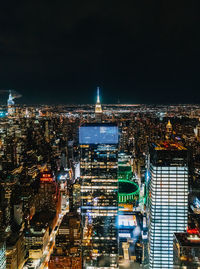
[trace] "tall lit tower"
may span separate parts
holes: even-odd
[[[12,95],[11,90],[9,93],[9,97],[7,101],[8,111],[8,115],[13,115],[15,111],[14,104],[15,104],[14,99],[14,97]]]
[[[106,268],[113,269],[118,267],[118,236],[117,227],[118,201],[118,180],[117,176],[118,166],[118,126],[111,124],[95,123],[81,126],[79,129],[79,141],[81,153],[81,160],[80,164],[81,172],[81,195],[82,203],[81,210],[83,231],[82,234],[82,242],[83,268],[87,269]]]
[[[101,121],[102,113],[102,107],[100,101],[100,96],[99,87],[97,87],[97,101],[95,107],[95,116],[97,120],[97,121]]]
[[[173,268],[173,234],[176,232],[182,232],[186,231],[188,214],[188,175],[187,152],[186,148],[175,142],[167,140],[169,141],[162,142],[158,144],[153,144],[150,150],[149,162],[150,176],[149,201],[150,224],[149,233],[149,245],[150,249],[149,262],[149,268],[154,269]]]
[[[166,126],[166,136],[165,136],[167,140],[171,139],[172,135],[172,125],[169,119],[168,122]]]
[[[44,134],[46,142],[49,142],[49,124],[47,120],[45,123],[45,133]]]
[[[6,247],[5,242],[1,242],[0,240],[0,268],[2,269],[6,269]]]
[[[0,203],[1,207],[3,210],[3,222],[5,226],[5,230],[6,234],[10,234],[11,230],[11,221],[12,223],[11,214],[12,207],[11,200],[11,196],[15,185],[17,181],[17,178],[14,176],[7,176],[7,177],[3,179],[3,178],[0,179],[1,193],[0,192],[1,197],[0,198]]]

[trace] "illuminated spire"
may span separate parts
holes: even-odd
[[[9,92],[9,97],[7,101],[8,107],[10,105],[14,105],[14,99],[12,95],[11,90]]]
[[[102,109],[100,101],[100,98],[99,87],[97,87],[97,101],[95,107],[95,114],[98,114],[102,113]]]
[[[169,119],[168,122],[166,126],[166,136],[165,136],[167,140],[171,139],[172,131],[172,125]]]
[[[167,129],[172,129],[172,125],[169,119],[168,122],[166,126]]]
[[[11,89],[9,92],[9,97],[7,101],[8,113],[9,116],[12,116],[15,112],[14,104],[15,106],[14,97],[12,95]]]
[[[100,103],[99,88],[98,86],[97,89],[97,103]]]

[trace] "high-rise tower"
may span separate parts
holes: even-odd
[[[47,120],[45,123],[45,130],[44,134],[46,142],[49,142],[49,123]]]
[[[8,101],[7,99],[8,114],[9,115],[13,115],[15,111],[14,104],[15,104],[14,99],[10,90]]]
[[[0,240],[0,268],[2,269],[6,269],[6,247],[5,242],[1,242]]]
[[[97,120],[97,121],[101,121],[102,113],[102,107],[100,101],[100,96],[99,87],[97,87],[97,101],[95,107],[95,116]]]
[[[167,140],[171,139],[172,135],[172,125],[169,119],[168,122],[166,126],[166,136],[165,136]]]
[[[3,211],[3,221],[6,234],[9,235],[11,231],[12,218],[11,214],[12,208],[11,198],[14,187],[17,182],[18,179],[14,176],[6,176],[6,178],[1,178],[0,181],[1,190],[0,193],[0,205]]]
[[[188,207],[188,175],[187,152],[186,148],[175,142],[171,141],[166,141],[158,144],[153,144],[150,150],[150,177],[149,200],[150,225],[149,232],[149,244],[150,248],[149,265],[149,269],[161,269],[166,268],[168,269],[173,268],[173,234],[176,232],[185,232],[187,227]]]
[[[83,231],[82,237],[83,268],[88,269],[103,268],[107,268],[111,269],[118,268],[118,240],[117,225],[118,203],[118,181],[117,177],[118,163],[118,128],[116,125],[95,123],[84,125],[79,128],[79,141],[81,153],[81,160],[80,164],[81,172],[81,179],[82,183],[81,188],[81,195],[82,203],[81,210]]]

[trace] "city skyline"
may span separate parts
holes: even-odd
[[[148,0],[140,1],[99,0],[47,1],[22,0],[12,4],[5,0],[1,5],[0,12],[0,129],[0,269],[181,269],[200,269],[200,86],[199,73],[200,51],[200,21],[198,1],[161,1],[154,3]]]
[[[104,100],[103,100],[104,94],[102,89],[98,86],[92,90],[92,101],[83,103],[83,102],[78,103],[70,102],[63,102],[65,101],[59,102],[54,97],[54,102],[34,102],[30,100],[25,100],[28,102],[24,102],[24,101],[27,97],[22,95],[19,91],[17,91],[14,89],[0,89],[0,96],[2,97],[0,100],[0,105],[2,106],[6,106],[6,101],[7,103],[10,97],[9,91],[10,92],[16,94],[16,96],[13,96],[13,101],[14,99],[15,106],[38,106],[42,105],[51,106],[63,106],[67,105],[72,106],[82,106],[87,105],[95,107],[96,105],[94,103],[96,99],[96,94],[95,96],[97,89],[98,89],[100,93],[99,95],[101,99],[101,100],[106,101]],[[103,107],[108,105],[121,106],[148,106],[159,106],[167,107],[169,106],[194,105],[194,106],[200,104],[197,102],[189,102],[188,100],[184,102],[160,102],[155,103],[155,102],[149,103],[151,102],[142,102],[144,103],[135,102],[135,103],[130,101],[122,103],[121,101],[120,103],[119,95],[117,100],[114,96],[113,100],[116,100],[116,102],[101,102],[101,106]],[[107,96],[107,92],[105,92],[106,94]]]
[[[0,176],[0,263],[3,269],[54,269],[58,268],[75,269],[91,269],[98,268],[117,269],[149,268],[162,269],[182,266],[199,266],[200,224],[199,219],[200,209],[199,182],[200,168],[200,126],[199,121],[200,105],[146,106],[101,105],[100,91],[97,87],[96,98],[96,105],[70,106],[25,106],[16,105],[14,93],[10,90],[6,107],[2,106],[0,112]]]

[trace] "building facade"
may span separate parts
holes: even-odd
[[[34,226],[36,227],[30,227],[30,229],[26,231],[25,232],[25,242],[26,248],[28,251],[31,247],[32,246],[42,246],[44,251],[48,243],[49,239],[49,227],[40,227]]]
[[[17,268],[19,269],[23,268],[23,265],[25,261],[25,243],[23,234],[17,235],[19,234],[12,234],[6,241],[6,268],[9,269],[13,269]]]
[[[184,268],[187,269],[196,269],[200,268],[200,237],[199,233],[192,233],[189,232],[185,233],[175,233],[174,235],[173,250],[174,251],[173,255],[174,269]]]
[[[83,268],[91,269],[98,268],[118,268],[118,238],[117,225],[118,203],[118,180],[117,176],[118,164],[118,128],[116,125],[102,124],[90,124],[79,127],[79,141],[81,153],[81,162],[80,166],[81,170],[81,210],[83,231],[82,232],[82,244]]]
[[[6,247],[5,242],[0,242],[0,268],[2,269],[6,269]]]
[[[11,90],[9,93],[9,97],[7,101],[8,113],[9,116],[14,114],[15,113],[15,109],[14,104],[15,106],[14,97],[12,95]]]
[[[150,164],[149,168],[150,172],[149,197],[149,217],[150,222],[149,229],[149,246],[150,250],[149,261],[149,268],[153,268],[157,269],[162,268],[173,268],[173,234],[176,232],[183,232],[187,230],[188,207],[188,175],[187,154],[187,150],[179,144],[171,141],[167,141],[159,144],[154,144],[150,151]]]

